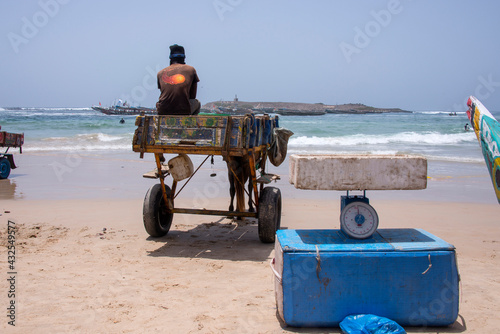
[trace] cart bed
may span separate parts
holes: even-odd
[[[271,143],[273,129],[278,126],[278,117],[271,117],[267,115],[256,116],[249,114],[244,116],[138,116],[135,123],[137,127],[133,140],[133,151],[143,153],[175,153],[243,156],[249,148],[257,151]]]
[[[4,131],[0,131],[0,147],[12,147],[16,148],[18,147],[20,148],[24,143],[24,134],[9,133]]]

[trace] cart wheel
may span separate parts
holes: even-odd
[[[3,157],[1,158],[0,159],[0,179],[6,179],[10,175],[11,167],[10,163],[7,158]]]
[[[265,187],[262,191],[259,199],[258,212],[258,229],[260,241],[264,243],[271,243],[275,241],[275,237],[276,231],[280,228],[281,216],[281,193],[279,188],[273,187]]]
[[[173,213],[168,213],[162,195],[161,184],[154,184],[148,191],[144,199],[143,210],[143,220],[145,229],[150,236],[155,237],[160,237],[166,235],[170,229],[173,217]],[[171,189],[165,185],[165,189],[169,198],[171,194]]]

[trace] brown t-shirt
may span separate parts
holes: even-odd
[[[191,66],[184,64],[173,64],[157,73],[158,87],[161,91],[159,99],[156,105],[158,114],[161,115],[187,115],[191,114],[191,109],[189,100],[196,98],[196,84],[199,80],[195,69]]]

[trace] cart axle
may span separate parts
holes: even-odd
[[[255,212],[244,212],[234,211],[214,210],[198,209],[178,208],[174,208],[170,210],[171,213],[192,214],[210,215],[219,216],[243,217],[248,217],[257,218],[257,213]]]

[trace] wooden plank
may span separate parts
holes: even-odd
[[[203,155],[215,155],[220,156],[224,154],[222,148],[212,147],[202,147],[191,145],[162,146],[154,145],[146,145],[144,148],[144,152],[151,153],[178,154],[182,153],[186,154]],[[228,151],[228,156],[242,156],[248,154],[249,150],[242,148],[233,148]],[[133,152],[141,152],[141,145],[133,145]],[[259,152],[267,148],[266,146],[254,147],[255,152]]]
[[[159,178],[159,175],[158,170],[156,167],[155,169],[151,171],[144,174],[143,175],[144,178],[148,178],[155,179]],[[164,176],[165,175],[169,172],[169,169],[167,165],[162,165],[161,172]]]
[[[273,181],[280,180],[280,175],[272,174],[263,174],[255,181],[258,183],[268,184],[272,182]]]

